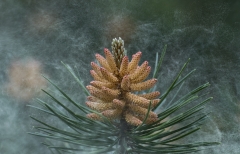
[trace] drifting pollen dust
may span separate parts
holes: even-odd
[[[105,32],[105,36],[109,39],[116,38],[114,37],[121,36],[122,40],[123,38],[125,42],[130,42],[132,36],[136,30],[137,27],[135,22],[130,16],[124,15],[112,15],[111,18],[110,16],[106,22],[107,23],[105,27],[106,27]]]
[[[24,60],[20,60],[12,63],[12,64],[8,71],[8,75],[9,81],[6,85],[6,90],[8,94],[9,95],[19,100],[24,102],[28,102],[40,92],[40,90],[46,86],[46,79],[45,81],[43,77],[41,77],[42,69],[41,64],[40,62],[33,59],[29,59],[25,61]]]
[[[134,94],[135,91],[140,91],[149,89],[155,85],[158,79],[151,79],[144,81],[148,76],[150,72],[151,68],[146,60],[142,65],[138,66],[142,53],[138,52],[132,56],[132,60],[130,62],[125,54],[124,41],[120,38],[118,39],[113,39],[112,46],[112,54],[108,49],[104,48],[105,58],[98,54],[96,54],[96,58],[100,65],[93,62],[91,63],[93,70],[89,71],[94,79],[87,88],[92,96],[88,96],[88,100],[86,103],[88,107],[99,112],[104,116],[111,120],[118,119],[125,119],[128,124],[136,126],[141,125],[147,113],[151,102],[151,108],[153,108],[157,105],[160,100],[155,98],[161,94],[157,91],[145,94]],[[150,124],[157,121],[157,114],[152,111],[150,111],[145,123]],[[95,113],[91,113],[86,116],[96,120],[102,120],[101,116]]]
[[[41,33],[48,32],[56,23],[57,18],[49,11],[39,11],[41,12],[36,12],[32,14],[29,20],[29,27],[30,25],[29,29],[34,31],[35,32],[43,32]]]

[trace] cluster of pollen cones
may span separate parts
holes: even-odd
[[[94,62],[90,62],[93,70],[89,71],[94,79],[87,88],[92,96],[88,96],[88,101],[85,103],[88,107],[101,113],[102,115],[111,120],[118,119],[125,119],[128,124],[135,126],[141,125],[147,114],[150,103],[151,101],[151,109],[155,107],[159,103],[160,99],[156,99],[161,93],[157,91],[143,94],[135,94],[135,92],[144,90],[149,89],[155,85],[158,79],[151,79],[144,81],[148,76],[150,72],[151,68],[147,61],[143,62],[140,66],[138,66],[142,53],[138,52],[132,56],[131,62],[125,54],[124,43],[120,37],[119,39],[113,39],[112,46],[112,54],[108,49],[104,49],[105,58],[97,53],[96,58],[100,65]],[[157,121],[157,114],[150,110],[148,117],[145,122],[146,124],[150,124]],[[95,113],[91,113],[86,115],[91,119],[98,120],[102,120],[101,116]]]

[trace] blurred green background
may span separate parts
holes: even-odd
[[[38,97],[45,99],[38,91],[42,88],[48,88],[48,84],[32,74],[45,74],[70,93],[72,97],[80,103],[85,103],[85,98],[73,80],[61,64],[61,60],[72,66],[79,76],[84,79],[84,84],[87,85],[91,79],[89,74],[90,62],[94,60],[94,53],[103,54],[103,47],[111,48],[111,40],[116,37],[122,37],[125,41],[125,46],[129,56],[139,50],[143,52],[142,61],[148,60],[151,66],[154,66],[156,52],[161,52],[166,43],[168,48],[159,80],[159,90],[164,92],[184,62],[189,58],[192,58],[187,71],[197,68],[197,72],[185,87],[184,93],[200,84],[209,81],[211,85],[210,94],[215,99],[206,107],[206,112],[212,112],[206,126],[202,131],[203,135],[196,135],[194,140],[209,141],[219,141],[223,143],[217,147],[199,153],[213,154],[239,154],[240,130],[240,42],[240,1],[236,0],[152,0],[148,1],[106,0],[93,1],[65,0],[54,1],[44,0],[0,0],[0,86],[1,90],[0,99],[0,153],[8,154],[19,153],[25,154],[32,153],[50,153],[50,151],[40,144],[43,140],[27,134],[26,132],[33,131],[34,122],[30,120],[29,115],[39,116],[48,121],[53,122],[51,118],[45,117],[40,113],[26,106],[35,102],[34,98]]]

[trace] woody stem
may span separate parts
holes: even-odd
[[[120,142],[119,140],[120,148],[120,153],[122,154],[126,153],[127,149],[126,150],[127,146],[127,132],[129,128],[127,127],[129,127],[125,119],[121,119],[120,122],[120,135],[119,133],[120,137]]]

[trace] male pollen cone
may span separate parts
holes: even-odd
[[[150,79],[145,81],[149,74],[151,69],[147,61],[143,62],[139,67],[139,62],[142,55],[140,51],[133,55],[131,61],[129,61],[129,58],[125,55],[124,42],[121,38],[118,39],[114,38],[112,44],[112,53],[106,47],[104,50],[105,58],[99,54],[96,54],[96,59],[100,65],[96,64],[98,63],[91,62],[92,69],[90,72],[94,80],[89,83],[92,85],[88,85],[87,88],[91,94],[88,98],[86,105],[90,108],[101,113],[102,115],[111,120],[120,119],[124,119],[129,125],[138,126],[142,124],[147,114],[150,103],[151,101],[151,109],[155,107],[159,103],[160,99],[157,99],[161,93],[157,91],[141,94],[136,94],[133,92],[146,90],[152,88],[156,83],[158,79]],[[150,110],[147,118],[145,122],[147,124],[155,123],[158,119],[157,114]],[[86,115],[87,117],[94,120],[102,120],[101,116],[95,113],[91,113]]]

